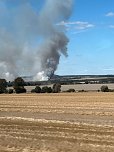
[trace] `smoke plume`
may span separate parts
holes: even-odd
[[[69,40],[65,34],[65,27],[58,25],[59,22],[68,20],[71,14],[72,8],[72,0],[45,0],[43,6],[37,10],[37,6],[32,5],[32,0],[0,0],[0,78],[6,78],[7,80],[11,80],[18,76],[33,75],[35,80],[44,80],[51,76],[56,70],[59,63],[60,58],[61,54],[67,57],[67,45]],[[38,5],[42,0],[36,0],[36,4]]]

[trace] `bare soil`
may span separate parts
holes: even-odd
[[[9,95],[0,95],[0,152],[114,152],[114,93],[61,93],[59,94],[29,94],[15,95],[17,94]]]

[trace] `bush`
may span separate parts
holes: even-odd
[[[114,92],[114,89],[109,89],[109,92]]]
[[[15,92],[18,93],[26,93],[26,89],[23,87],[17,87],[16,89],[15,87]]]
[[[79,92],[88,92],[86,91],[82,89],[82,90],[77,91]]]
[[[33,88],[31,91],[31,93],[41,93],[41,88],[38,86],[36,86],[34,90]]]
[[[9,89],[8,92],[10,94],[14,93],[13,92],[13,89]]]
[[[0,94],[4,93],[5,91],[0,88]]]
[[[8,94],[9,93],[7,89],[3,92],[6,94]]]
[[[103,85],[102,87],[101,85],[101,91],[104,92],[109,92],[109,90],[108,86]]]
[[[69,89],[67,90],[65,91],[67,92],[75,92],[75,89]]]
[[[35,91],[35,93],[41,93],[41,88],[38,86],[37,85],[33,91]]]
[[[43,88],[42,86],[41,93],[48,93],[48,88],[49,87],[45,86]]]
[[[48,87],[47,92],[48,93],[52,93],[53,91],[51,87]]]
[[[32,88],[31,93],[36,93],[34,88],[33,90]]]
[[[38,86],[36,86],[35,89],[33,89],[32,88],[31,93],[52,93],[53,92],[51,87],[46,86],[42,87],[42,89]]]

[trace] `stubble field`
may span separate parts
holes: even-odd
[[[29,94],[15,95],[17,94],[9,95],[0,95],[0,152],[102,152],[114,152],[114,93],[94,93],[75,93],[45,94]]]

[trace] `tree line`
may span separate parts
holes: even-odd
[[[20,77],[19,77],[15,79],[12,84],[12,88],[9,88],[8,90],[8,84],[6,80],[4,79],[0,79],[0,94],[5,93],[10,93],[8,94],[15,93],[26,93],[27,91],[25,87],[25,83],[23,79]],[[44,87],[36,86],[35,87],[35,88],[31,90],[31,93],[57,93],[61,92],[61,84],[57,83],[56,83],[52,86],[54,87],[42,86]]]
[[[11,88],[10,86],[5,79],[0,79],[0,94],[5,93],[10,93],[8,94],[17,93],[26,93],[27,91],[25,87],[26,86],[26,82],[20,77],[16,78],[12,83]],[[36,85],[34,89],[31,90],[31,93],[57,93],[61,92],[61,85],[60,83],[56,83],[51,87],[45,86],[41,87],[38,85]],[[106,92],[114,92],[114,89],[109,89],[108,86],[104,85],[102,86],[101,86],[100,90],[97,91]],[[75,89],[69,89],[64,92],[75,92]],[[83,90],[81,90],[81,92],[86,92]],[[9,89],[8,87],[9,85]]]

